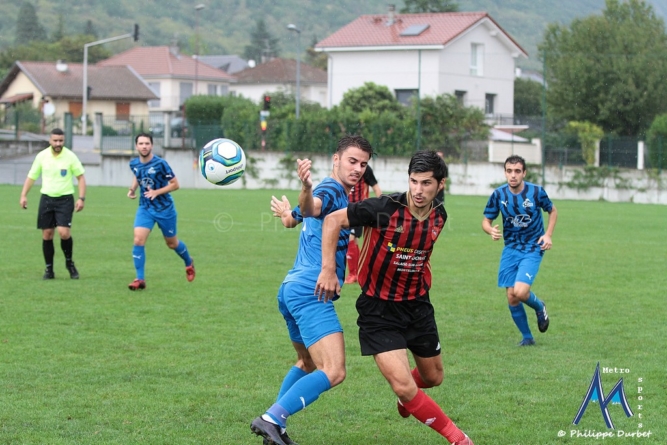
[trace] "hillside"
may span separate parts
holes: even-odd
[[[295,35],[286,29],[286,24],[295,23],[302,31],[302,47],[310,46],[315,39],[321,39],[360,15],[384,13],[388,8],[385,0],[340,0],[334,3],[327,0],[283,0],[279,2],[262,0],[201,0],[206,7],[199,12],[200,54],[242,54],[258,19],[263,18],[271,34],[280,40],[282,55],[293,58],[296,48]],[[41,24],[50,36],[56,28],[59,14],[63,15],[66,34],[81,33],[87,20],[91,20],[100,39],[131,32],[133,23],[139,23],[141,28],[141,46],[168,45],[176,38],[184,52],[193,52],[197,19],[194,6],[198,2],[185,2],[178,0],[40,0],[33,0]],[[519,66],[539,68],[537,47],[549,22],[569,23],[572,19],[598,13],[604,8],[605,0],[561,0],[557,2],[550,0],[459,0],[460,11],[486,11],[523,46],[530,56],[529,60],[519,60]],[[3,2],[3,13],[0,17],[0,50],[13,45],[20,2]],[[663,19],[667,17],[667,0],[646,0]],[[112,52],[119,52],[134,44],[130,39],[107,45]],[[402,8],[402,2],[397,2],[397,9]]]

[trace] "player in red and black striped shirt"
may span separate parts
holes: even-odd
[[[364,239],[361,254],[359,282],[363,291],[357,301],[359,336],[362,355],[373,355],[377,365],[397,396],[399,413],[404,417],[413,416],[439,433],[452,443],[459,445],[472,445],[472,441],[451,421],[434,400],[420,389],[440,385],[444,375],[438,332],[429,293],[431,285],[431,273],[429,259],[434,245],[444,226],[447,216],[444,206],[435,196],[445,185],[447,170],[445,162],[434,151],[421,151],[414,154],[409,165],[409,191],[364,200],[332,213],[325,218],[322,242],[322,271],[317,281],[316,294],[326,301],[340,292],[340,285],[335,273],[336,246],[341,228],[360,225],[364,226]],[[407,350],[411,351],[417,367],[411,371]]]
[[[366,170],[360,180],[352,189],[348,197],[349,203],[361,201],[369,197],[369,187],[372,188],[376,197],[381,196],[382,192],[377,180],[370,165],[366,165]],[[350,230],[347,258],[349,273],[345,280],[346,284],[356,283],[358,279],[358,266],[360,254],[359,248],[356,241],[356,237],[361,237],[362,233],[362,226],[352,226]]]

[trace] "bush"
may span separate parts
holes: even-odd
[[[647,138],[649,167],[663,169],[667,168],[667,114],[661,114],[656,117],[652,123],[647,133]]]

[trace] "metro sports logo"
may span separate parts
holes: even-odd
[[[609,403],[621,404],[627,417],[632,417],[633,413],[627,400],[623,384],[623,378],[620,379],[606,396],[603,391],[600,375],[600,366],[598,361],[597,366],[587,392],[577,413],[573,421],[574,426],[579,423],[587,407],[589,402],[599,403],[600,409],[607,428],[614,429],[614,427],[608,408]]]

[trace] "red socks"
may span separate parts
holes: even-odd
[[[453,444],[454,443],[465,439],[465,434],[451,421],[434,400],[428,396],[420,389],[415,397],[411,401],[402,404],[416,419],[435,430]]]

